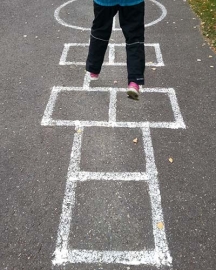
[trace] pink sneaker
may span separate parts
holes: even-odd
[[[138,100],[139,94],[139,85],[134,82],[130,82],[128,86],[127,94],[133,99]]]
[[[91,73],[90,72],[90,76],[91,80],[98,80],[99,76],[99,74]]]

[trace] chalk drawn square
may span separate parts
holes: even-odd
[[[72,64],[79,65],[84,62],[83,60],[87,59],[88,51],[88,49],[89,45],[87,44],[83,46],[76,45],[78,46],[69,46],[68,49],[66,63],[70,63]]]
[[[148,192],[148,184],[141,182],[135,182],[109,181],[89,181],[77,184],[75,203],[69,238],[69,248],[72,249],[95,250],[114,250],[118,251],[125,250],[131,251],[135,250],[152,249],[154,248],[154,240],[152,224],[150,198]]]
[[[100,121],[108,121],[109,101],[109,93],[105,92],[94,92],[72,91],[61,91],[58,96],[52,116],[54,120],[55,119],[70,120],[74,121],[78,120],[83,121],[93,121],[91,120]]]
[[[153,122],[174,122],[175,120],[173,113],[172,108],[169,97],[167,93],[148,92],[144,92],[140,94],[139,101],[135,102],[131,102],[131,99],[125,97],[125,93],[121,92],[117,94],[116,118],[117,122],[146,122],[144,121]]]
[[[120,128],[94,127],[89,127],[85,129],[83,136],[80,168],[81,171],[98,172],[146,172],[146,165],[145,154],[143,151],[142,133],[140,129]],[[135,139],[137,139],[137,143],[132,142]]]
[[[145,43],[145,54],[146,60],[145,58],[146,66],[153,67],[163,67],[164,65],[164,63],[161,51],[160,45],[157,43]],[[110,48],[111,50],[112,46],[114,47],[113,52],[114,56],[112,57],[116,60],[112,61],[114,62],[119,66],[125,66],[126,64],[126,50],[125,45],[124,43],[120,44],[117,44],[113,43],[115,44],[110,44]]]
[[[89,47],[89,43],[65,43],[64,46],[62,54],[60,60],[59,65],[69,65],[84,66],[86,65],[86,61],[88,54]],[[108,62],[108,49],[107,51],[104,58],[105,63]]]

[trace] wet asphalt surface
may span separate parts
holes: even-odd
[[[74,127],[45,127],[40,124],[53,86],[82,86],[85,72],[84,66],[60,66],[59,61],[65,43],[87,43],[89,39],[89,31],[77,30],[60,25],[54,18],[54,11],[64,2],[55,0],[15,1],[2,0],[0,4],[1,40],[0,91],[1,131],[0,174],[0,269],[9,270],[51,269],[63,199],[70,156],[75,131]],[[186,129],[151,129],[152,139],[159,181],[166,232],[169,248],[173,261],[173,270],[214,270],[216,263],[216,235],[215,230],[216,198],[215,166],[216,140],[216,56],[210,49],[200,33],[199,26],[200,22],[190,8],[187,2],[180,0],[172,1],[164,0],[163,4],[168,12],[164,20],[153,26],[146,28],[146,43],[159,43],[165,66],[154,69],[147,67],[145,73],[146,83],[145,87],[162,87],[175,89]],[[150,249],[154,247],[150,204],[147,185],[143,182],[99,181],[89,181],[78,184],[76,192],[76,204],[70,234],[69,245],[71,249],[116,250],[131,250]],[[139,129],[90,127],[86,129],[83,141],[80,167],[84,171],[141,172],[145,171],[145,158],[141,142],[141,133]],[[109,98],[106,92],[91,93],[63,92],[59,97],[53,112],[53,119],[74,120],[90,120],[107,121],[108,117]],[[128,99],[124,93],[119,93],[117,97],[117,121],[173,121],[173,115],[168,98],[160,94],[143,94],[137,102]],[[67,23],[83,27],[90,27],[93,16],[91,1],[82,0],[69,4],[61,10],[60,15]],[[91,84],[101,87],[127,87],[126,67],[110,67],[104,66],[101,73],[100,80]],[[157,270],[152,266],[129,266],[114,264],[69,264],[65,266],[57,266],[52,269],[93,270]],[[161,12],[155,4],[146,0],[146,24],[160,17]],[[68,57],[77,61],[85,61],[87,50],[70,52]],[[110,42],[123,43],[124,39],[121,32],[113,32]],[[146,48],[146,61],[155,61],[154,51],[150,48]],[[125,60],[125,52],[119,49],[115,55],[120,62]],[[133,143],[134,138],[138,138],[138,144]],[[174,163],[168,162],[171,156]],[[160,269],[167,270],[171,268],[164,267]]]

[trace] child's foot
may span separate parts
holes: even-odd
[[[133,99],[138,100],[139,94],[139,85],[133,82],[130,82],[128,86],[127,94]]]
[[[99,74],[91,73],[90,72],[90,76],[91,80],[98,80],[99,76]]]

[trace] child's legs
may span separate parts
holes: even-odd
[[[86,70],[93,73],[99,74],[101,70],[101,67],[103,63],[104,57],[109,41],[110,36],[112,30],[113,18],[117,12],[118,8],[118,6],[105,7],[94,3],[94,12],[95,18],[91,29],[91,33],[89,51],[86,63]]]
[[[128,83],[134,82],[140,85],[144,84],[145,57],[144,42],[144,21],[145,3],[143,2],[137,5],[131,6],[120,7],[119,11],[119,15],[120,25],[124,34],[126,41],[127,62],[128,78]]]

